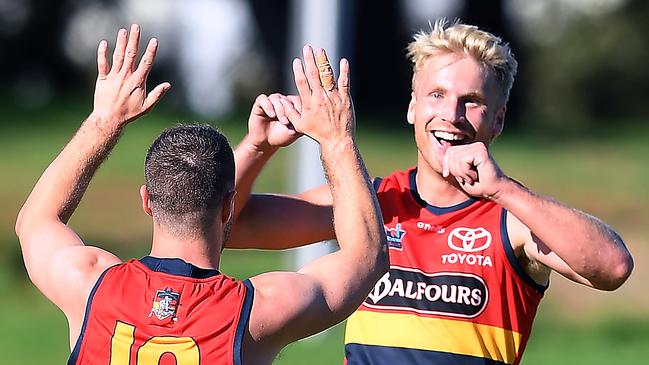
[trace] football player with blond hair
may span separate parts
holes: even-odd
[[[625,282],[633,269],[633,259],[619,235],[600,219],[531,191],[504,173],[490,153],[490,144],[503,130],[508,98],[518,66],[508,45],[498,37],[473,26],[441,19],[435,22],[431,30],[417,34],[408,49],[414,72],[406,120],[413,126],[417,152],[417,165],[373,181],[381,205],[390,252],[390,270],[377,283],[365,301],[347,321],[345,340],[346,364],[518,364],[530,335],[533,320],[553,270],[580,284],[602,290],[614,290]],[[331,196],[326,188],[320,187],[295,196],[261,195],[240,196],[247,204],[239,215],[231,246],[284,248],[334,238],[331,222]],[[240,191],[247,191],[264,164],[279,147],[292,143],[297,137],[287,121],[298,122],[301,106],[297,98],[274,95],[259,98],[252,112],[267,104],[277,105],[274,116],[249,124],[249,133],[236,151],[238,167],[237,186]]]

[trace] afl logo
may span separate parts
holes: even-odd
[[[451,231],[448,237],[448,246],[454,250],[468,253],[479,252],[489,247],[492,240],[491,233],[482,227],[473,229],[469,228],[458,227]]]

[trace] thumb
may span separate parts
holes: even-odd
[[[158,102],[167,91],[171,88],[171,83],[166,82],[157,86],[148,94],[144,103],[144,108],[146,112],[150,111]]]

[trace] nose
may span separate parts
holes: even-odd
[[[438,117],[444,121],[455,124],[461,120],[464,114],[464,104],[459,102],[457,98],[450,97],[446,97],[443,101],[439,106]]]

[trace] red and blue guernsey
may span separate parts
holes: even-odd
[[[534,282],[520,266],[509,241],[506,226],[507,210],[486,199],[472,199],[451,207],[440,208],[429,205],[418,194],[416,184],[416,168],[405,172],[399,171],[384,179],[375,179],[375,186],[382,211],[390,252],[390,270],[377,283],[365,301],[347,321],[345,340],[345,358],[347,365],[414,364],[518,364],[528,340],[538,305],[546,288]]]
[[[242,340],[252,306],[254,289],[249,281],[238,281],[213,270],[198,268],[180,259],[162,259],[151,257],[145,257],[140,260],[132,260],[109,268],[101,276],[90,294],[80,336],[67,364],[144,365],[196,365],[203,364],[226,365],[240,365]]]

